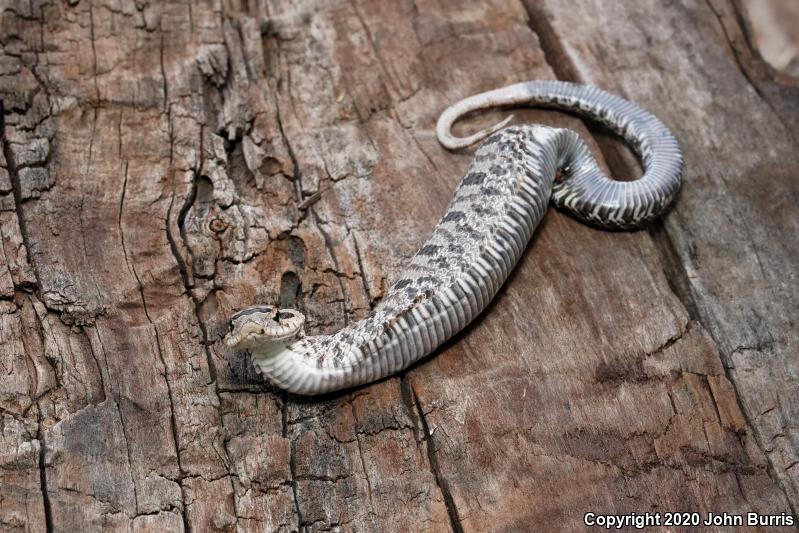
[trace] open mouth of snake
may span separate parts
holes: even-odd
[[[226,345],[231,348],[239,348],[245,339],[252,336],[253,333],[246,335],[235,334],[232,330],[224,339]]]

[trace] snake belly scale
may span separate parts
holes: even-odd
[[[683,164],[682,155],[674,137],[656,117],[628,101],[591,86],[555,81],[529,81],[469,97],[445,110],[437,124],[437,138],[447,149],[461,148],[488,137],[478,149],[438,226],[379,304],[365,318],[330,335],[304,335],[304,316],[298,311],[263,305],[249,306],[231,317],[227,345],[250,352],[256,369],[277,386],[297,394],[312,395],[362,385],[396,373],[431,352],[462,329],[487,306],[511,272],[548,207],[549,202],[592,225],[608,229],[632,229],[656,217],[666,209],[679,189]],[[605,177],[587,146],[574,131],[538,125],[506,126],[508,120],[463,139],[450,134],[451,125],[463,114],[485,108],[523,104],[553,107],[581,114],[605,124],[631,144],[643,163],[644,175],[636,181],[620,182]]]

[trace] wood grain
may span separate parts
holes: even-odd
[[[656,3],[475,1],[207,1],[184,3],[43,0],[5,3],[0,14],[2,131],[0,189],[0,525],[9,531],[459,531],[582,530],[584,512],[706,511],[795,513],[799,502],[797,478],[797,280],[796,91],[772,75],[751,48],[736,5],[719,2]],[[260,381],[243,355],[229,351],[221,341],[231,312],[257,301],[302,309],[313,333],[329,332],[366,314],[436,223],[470,159],[470,152],[448,153],[438,145],[433,131],[438,112],[460,97],[527,78],[583,80],[619,93],[655,112],[674,130],[685,150],[688,167],[684,191],[664,223],[648,231],[607,234],[551,210],[511,278],[484,315],[427,361],[372,386],[312,400],[288,395]],[[637,163],[617,140],[575,118],[546,111],[518,110],[516,118],[578,129],[617,176],[634,176]],[[487,112],[459,128],[478,128],[499,116]]]

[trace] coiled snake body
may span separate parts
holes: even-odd
[[[679,189],[683,162],[677,140],[656,117],[624,99],[589,86],[553,81],[530,81],[469,97],[448,108],[438,120],[437,137],[449,149],[466,146],[489,136],[476,153],[443,218],[401,276],[367,317],[330,335],[304,336],[304,315],[294,310],[258,305],[244,309],[231,317],[228,345],[251,352],[256,369],[276,385],[294,393],[312,395],[364,384],[396,373],[426,355],[463,328],[488,305],[517,262],[550,202],[592,225],[610,229],[635,228],[659,215],[669,204]],[[526,103],[559,108],[586,115],[610,127],[632,145],[642,161],[645,174],[636,181],[618,182],[604,176],[583,140],[573,131],[537,125],[504,127],[508,120],[463,139],[451,136],[450,126],[465,113],[488,107]]]

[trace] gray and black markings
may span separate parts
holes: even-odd
[[[462,147],[490,135],[477,151],[440,222],[383,299],[367,317],[329,336],[304,336],[300,330],[295,340],[275,348],[275,341],[268,338],[254,340],[254,363],[269,380],[290,391],[302,394],[316,394],[367,383],[395,373],[428,354],[468,324],[487,306],[514,267],[550,203],[593,225],[611,229],[635,228],[657,216],[667,207],[679,188],[683,157],[673,136],[657,118],[626,100],[589,86],[547,81],[518,84],[465,99],[444,111],[437,126],[438,139],[448,148]],[[571,110],[603,122],[630,142],[642,160],[645,171],[640,180],[620,183],[605,177],[584,142],[574,131],[537,125],[521,125],[500,129],[496,127],[459,140],[450,134],[451,124],[465,113],[489,106],[534,103]]]

